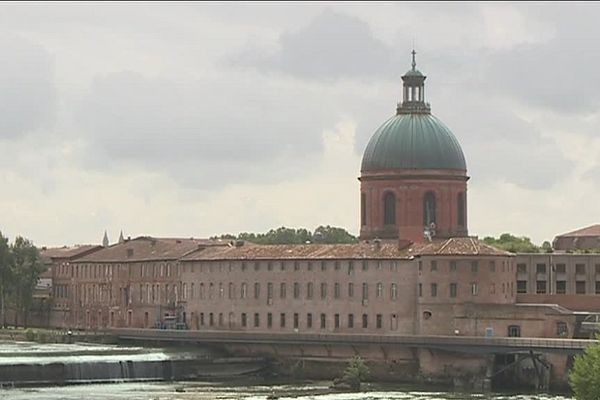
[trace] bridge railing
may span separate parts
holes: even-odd
[[[119,328],[111,330],[112,334],[124,338],[156,340],[178,340],[216,342],[269,343],[304,343],[327,344],[361,343],[370,344],[396,344],[420,346],[457,346],[472,347],[476,346],[489,347],[502,347],[534,349],[570,349],[583,350],[596,340],[553,338],[494,337],[452,336],[388,335],[384,335],[321,333],[296,333],[238,332],[216,331],[192,331]]]

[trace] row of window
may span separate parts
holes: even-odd
[[[428,227],[432,224],[435,224],[437,219],[437,204],[435,193],[431,192],[426,192],[423,197],[423,226]],[[397,203],[396,196],[392,191],[386,191],[383,196],[383,225],[390,226],[396,225],[396,207]],[[465,218],[466,214],[464,193],[462,192],[457,195],[457,224],[461,227],[465,226]],[[361,193],[361,226],[367,225],[367,202],[366,193]]]
[[[535,294],[544,294],[548,293],[548,285],[546,280],[536,280]],[[575,281],[575,294],[588,294],[587,289],[587,284],[585,280]],[[556,280],[555,293],[558,294],[567,294],[567,281],[563,280]],[[522,294],[528,293],[527,280],[517,280],[517,293]],[[600,294],[600,281],[595,281],[594,291],[593,294]]]
[[[459,287],[458,283],[450,283],[448,286],[448,293],[450,298],[456,298],[458,295]],[[501,283],[501,290],[503,294],[508,294],[512,295],[514,288],[513,282],[508,282],[504,283]],[[473,282],[469,284],[469,286],[471,295],[476,296],[479,294],[479,282]],[[430,286],[429,297],[438,297],[438,283],[431,283]],[[489,294],[496,294],[496,283],[491,283],[489,289]],[[419,282],[418,287],[418,296],[423,298],[423,284]],[[500,283],[498,289],[500,291]]]
[[[266,313],[266,315],[258,313],[251,314],[241,313],[238,322],[234,313],[229,313],[228,318],[227,325],[231,328],[238,326],[245,328],[249,327],[258,328],[264,327],[269,328],[276,326],[283,328],[290,326],[294,329],[304,328],[309,329],[316,328],[325,329],[330,328],[331,320],[328,320],[328,315],[324,313],[317,314],[309,313],[302,315],[298,313],[287,314],[283,313],[276,315],[272,313]],[[338,329],[343,326],[351,329],[360,327],[364,329],[369,328],[369,315],[363,313],[359,321],[355,321],[355,315],[351,313],[346,315],[343,322],[341,314],[335,313],[332,320],[334,329]],[[200,327],[225,327],[224,313],[199,313],[198,323]],[[376,329],[383,329],[383,314],[376,314],[374,324]],[[390,316],[390,329],[397,330],[398,326],[398,321],[396,313]],[[196,324],[196,321],[192,321],[192,325]],[[287,320],[291,315],[291,321]],[[277,316],[278,321],[274,321]],[[264,321],[261,319],[266,317]]]
[[[567,265],[564,263],[558,263],[553,266],[552,272],[559,274],[565,274],[567,271]],[[586,275],[587,271],[587,265],[583,263],[576,263],[575,266],[575,275]],[[547,265],[544,263],[537,263],[535,269],[537,274],[546,274],[547,270]],[[517,274],[527,274],[527,265],[523,263],[519,263],[517,266]],[[595,268],[594,271],[596,275],[600,275],[600,264],[595,264]]]
[[[335,260],[329,261],[325,260],[313,261],[302,261],[298,260],[288,261],[271,261],[256,261],[252,262],[242,261],[240,264],[241,271],[259,271],[264,268],[268,271],[286,271],[288,267],[293,268],[294,271],[311,271],[316,270],[325,271],[332,267],[335,271],[343,270],[350,273],[360,268],[364,271],[368,271],[370,266],[382,271],[386,266],[391,271],[398,271],[399,262],[394,260],[389,261],[383,260]],[[198,272],[223,272],[223,267],[222,263],[205,262],[189,266],[189,272],[194,272],[195,269]],[[234,271],[234,263],[229,261],[229,271]],[[186,272],[186,267],[184,264],[184,272]]]
[[[183,300],[198,298],[203,299],[224,298],[226,287],[227,289],[227,298],[232,299],[246,299],[250,297],[249,289],[249,285],[245,282],[240,285],[238,294],[236,285],[231,282],[226,285],[221,282],[217,284],[211,282],[206,285],[202,281],[199,285],[182,283],[182,296]],[[317,287],[312,281],[304,284],[296,282],[290,285],[291,293],[294,299],[304,298],[309,300],[318,297],[326,301],[332,294],[334,299],[339,299],[343,297],[351,298],[355,298],[355,284],[351,282],[345,285],[344,291],[346,295],[343,294],[342,285],[336,282],[332,286],[326,282],[320,283]],[[280,299],[285,299],[288,295],[288,283],[282,282],[277,285],[269,281],[266,285],[266,298],[272,300],[277,294]],[[395,283],[390,283],[388,291],[389,295],[389,299],[394,300],[398,299],[398,285]],[[375,297],[381,299],[385,297],[385,285],[382,283],[375,283]],[[252,287],[253,291],[251,296],[255,299],[260,299],[263,295],[261,292],[261,283],[255,282]],[[362,283],[361,290],[361,297],[364,301],[369,298],[369,283]],[[149,295],[145,292],[148,285],[140,284],[140,302]],[[276,289],[279,293],[274,293]]]
[[[469,264],[471,272],[475,273],[479,272],[480,264],[479,260],[471,260]],[[502,272],[512,272],[512,268],[513,268],[511,263],[503,260],[501,264],[502,268]],[[437,272],[440,268],[437,260],[431,260],[429,264],[430,264],[430,272]],[[450,260],[449,263],[449,271],[453,272],[457,271],[459,265],[457,260]],[[488,268],[491,273],[496,272],[496,260],[489,260],[488,263]],[[418,266],[419,271],[423,271],[423,261],[419,261]]]

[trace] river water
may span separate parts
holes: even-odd
[[[71,382],[85,382],[86,376],[98,375],[101,369],[115,369],[127,360],[134,365],[158,363],[166,359],[173,360],[187,357],[189,353],[181,350],[174,352],[164,349],[102,345],[94,345],[86,343],[64,344],[40,344],[29,342],[0,342],[0,400],[150,400],[264,400],[272,394],[280,399],[317,400],[435,400],[473,399],[508,400],[573,400],[568,397],[553,395],[523,394],[470,394],[418,389],[413,387],[367,384],[361,393],[344,393],[332,392],[328,387],[331,382],[314,382],[287,384],[266,385],[255,379],[247,378],[243,381],[229,381],[225,383],[207,382],[141,382],[121,381],[122,376],[116,374],[113,380],[120,383],[92,383],[60,386],[48,384],[54,380],[45,380],[39,376],[43,371],[51,377],[54,366],[82,365],[90,367],[77,369],[82,379]],[[33,387],[12,387],[12,379],[5,379],[12,374],[18,380],[24,377],[20,371],[31,374],[37,384]]]
[[[358,393],[333,393],[327,388],[328,382],[265,386],[266,385],[250,385],[189,382],[158,383],[125,383],[77,385],[57,387],[19,388],[0,389],[0,400],[99,400],[103,399],[112,400],[244,400],[265,400],[270,395],[276,395],[281,400],[287,399],[306,400],[456,400],[461,399],[510,400],[574,400],[569,397],[554,395],[532,394],[473,394],[418,390],[399,387],[370,385]]]

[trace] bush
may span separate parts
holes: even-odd
[[[586,348],[584,354],[576,356],[573,368],[569,377],[571,387],[577,400],[596,400],[600,399],[600,341]],[[595,339],[600,340],[599,335]]]
[[[342,379],[342,381],[348,384],[352,390],[360,390],[361,382],[369,378],[370,372],[368,368],[365,364],[363,360],[358,356],[354,356],[349,362],[348,366],[344,372]]]
[[[36,337],[36,333],[33,329],[29,328],[25,331],[25,338],[29,341],[34,341]]]

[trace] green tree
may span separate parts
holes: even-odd
[[[342,381],[348,384],[352,390],[360,390],[361,383],[369,378],[370,372],[368,368],[360,356],[354,356],[349,362],[348,366],[345,370],[342,379]]]
[[[258,244],[293,244],[316,243],[332,244],[349,243],[357,243],[358,239],[343,228],[328,226],[320,226],[315,229],[314,233],[304,228],[292,228],[280,227],[276,229],[272,229],[265,233],[254,233],[244,232],[237,235],[227,234],[212,237],[212,239],[243,240]]]
[[[553,249],[551,243],[548,241],[544,241],[542,244],[541,249],[543,252],[548,253],[552,253],[553,251]]]
[[[319,243],[337,244],[352,243],[357,243],[358,239],[343,228],[328,226],[320,226],[315,229],[313,236],[313,241]]]
[[[484,243],[513,253],[540,253],[540,248],[531,242],[530,238],[526,237],[518,237],[508,233],[502,233],[499,238],[490,237],[486,237],[483,239]]]
[[[14,275],[13,279],[14,287],[13,295],[15,311],[15,325],[18,325],[17,317],[20,311],[22,315],[23,325],[27,327],[27,316],[30,310],[33,300],[33,295],[41,273],[45,271],[45,266],[42,260],[38,249],[28,239],[18,236],[11,247],[11,250],[14,268]]]
[[[1,327],[6,327],[6,310],[8,299],[9,290],[13,285],[13,277],[12,256],[10,247],[8,242],[8,238],[4,237],[0,231],[0,321]]]
[[[596,342],[585,350],[584,354],[576,356],[573,368],[569,377],[571,387],[577,400],[596,400],[600,399],[600,342]]]

